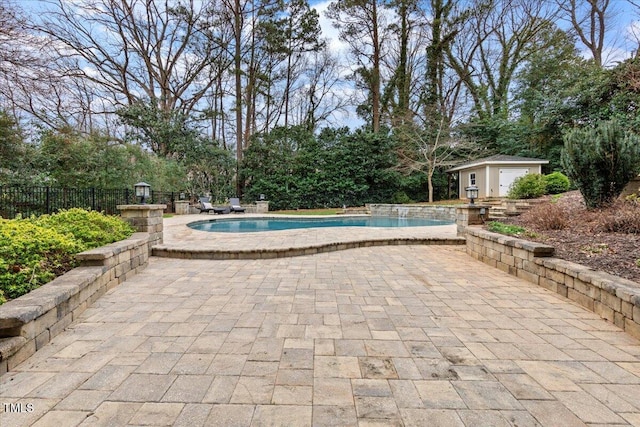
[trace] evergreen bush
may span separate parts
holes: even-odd
[[[118,217],[106,215],[96,211],[89,211],[78,208],[74,208],[66,210],[62,210],[55,214],[51,215],[44,215],[30,219],[33,223],[46,228],[51,228],[74,239],[80,246],[82,251],[101,246],[129,237],[134,231],[129,224],[123,221]]]
[[[546,187],[546,194],[556,194],[563,193],[569,190],[570,186],[570,181],[567,176],[560,172],[554,172],[544,176],[545,183]]]
[[[14,299],[48,282],[76,266],[75,254],[129,237],[134,231],[131,226],[117,217],[109,216],[93,211],[87,211],[80,209],[70,209],[56,214],[22,219],[0,219],[0,305],[8,298]]]
[[[508,198],[515,199],[527,199],[536,198],[546,194],[546,184],[543,176],[539,174],[529,174],[516,178],[511,187],[507,196]]]
[[[43,227],[26,220],[19,219],[13,220],[0,219],[0,295],[9,298],[16,298],[50,281],[58,274],[75,266],[72,255],[81,251],[77,241],[53,229]]]
[[[564,148],[561,155],[561,162],[569,178],[576,184],[582,195],[588,208],[596,208],[611,204],[620,194],[628,182],[640,172],[640,137],[630,132],[626,132],[616,120],[600,122],[595,128],[570,130],[564,136]]]

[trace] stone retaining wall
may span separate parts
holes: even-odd
[[[466,233],[466,250],[469,255],[503,271],[526,280],[562,295],[590,310],[624,330],[640,340],[640,284],[632,281],[599,271],[593,270],[585,266],[553,257],[554,248],[550,246],[489,232],[480,228],[468,227]]]
[[[451,221],[456,221],[456,208],[459,206],[449,205],[409,205],[387,204],[368,204],[372,216],[400,217],[413,218],[420,218]]]
[[[0,306],[0,375],[9,371],[33,354],[62,331],[99,297],[146,267],[149,255],[149,233],[135,233],[130,238],[105,246],[80,253],[76,256],[81,266],[72,270],[24,296],[8,302]]]

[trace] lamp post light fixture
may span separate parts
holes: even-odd
[[[135,193],[136,197],[140,197],[140,204],[145,204],[146,199],[150,197],[150,185],[144,182],[139,182],[134,185]]]
[[[265,194],[260,194],[259,196],[259,200],[262,201],[264,201],[266,198]]]
[[[466,197],[470,200],[470,205],[474,205],[474,200],[478,198],[478,187],[474,185],[465,188],[466,193]]]

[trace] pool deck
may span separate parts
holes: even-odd
[[[509,427],[640,426],[640,342],[593,313],[556,294],[473,259],[460,246],[412,245],[370,247],[272,259],[195,260],[152,257],[146,269],[103,295],[64,331],[20,365],[0,377],[0,426],[24,426],[363,426]],[[301,230],[237,235],[201,232],[185,228],[185,223],[205,216],[173,217],[165,220],[165,245],[267,250],[370,239],[372,229]],[[372,231],[375,238],[455,238],[455,226]]]
[[[164,257],[211,259],[256,259],[304,255],[370,246],[424,244],[444,244],[448,245],[463,244],[465,240],[456,236],[456,224],[419,227],[332,227],[286,230],[266,232],[236,233],[199,231],[188,227],[188,223],[197,221],[251,218],[282,218],[283,216],[255,214],[215,215],[192,215],[176,216],[164,219],[164,244],[154,247],[154,255]],[[320,217],[296,216],[292,218],[318,218]]]

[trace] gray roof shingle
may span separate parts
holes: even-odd
[[[542,159],[525,157],[508,155],[498,154],[484,158],[476,159],[462,163],[454,167],[447,170],[446,172],[451,172],[461,170],[473,165],[489,164],[494,163],[527,163],[546,164],[550,161]]]

